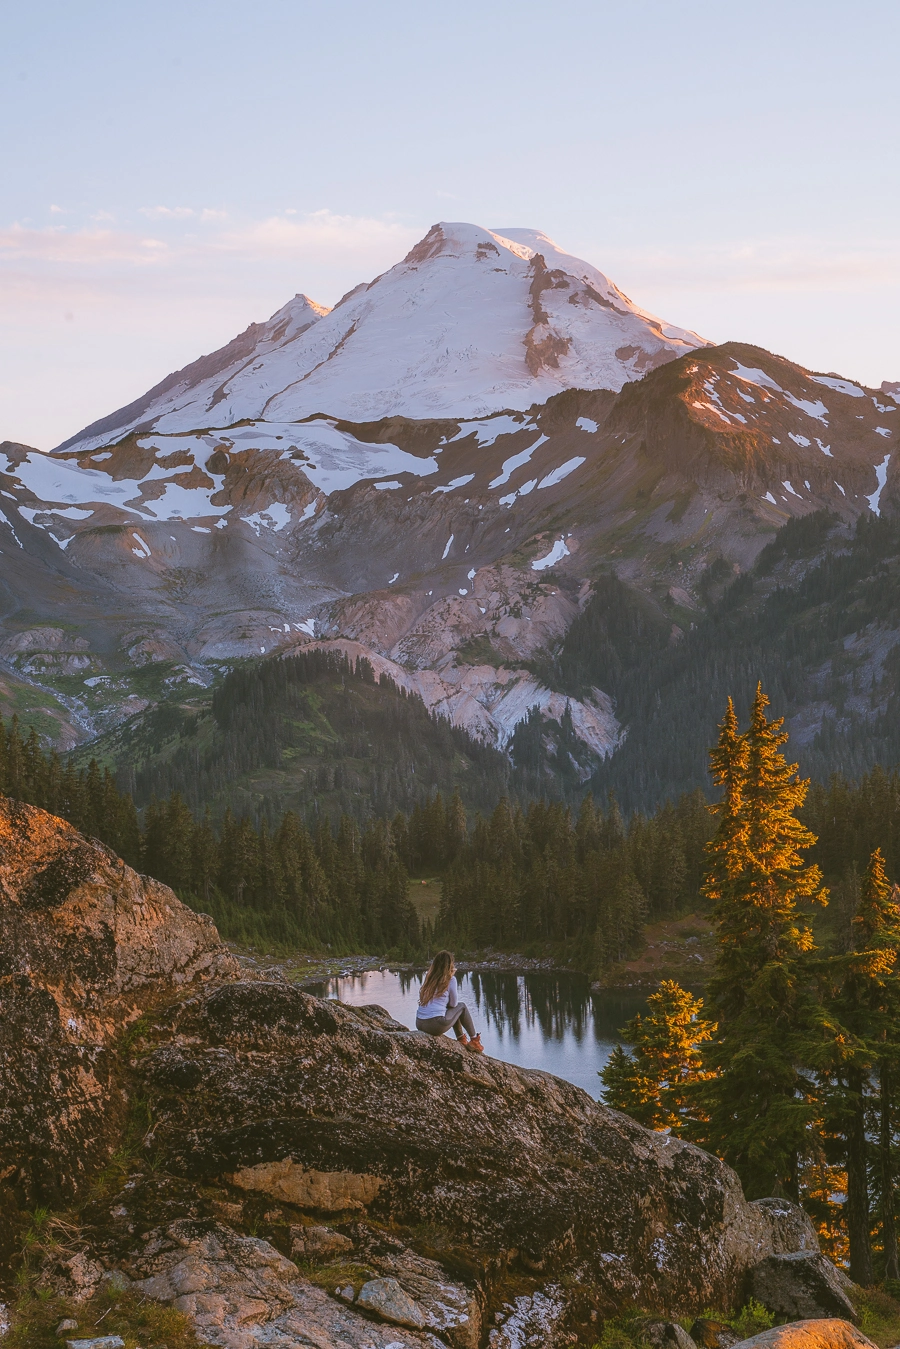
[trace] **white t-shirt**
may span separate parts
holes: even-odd
[[[458,987],[456,977],[452,976],[446,990],[432,998],[426,1005],[418,1007],[416,1014],[417,1020],[426,1020],[437,1017],[445,1017],[448,1009],[456,1007],[458,1002]]]

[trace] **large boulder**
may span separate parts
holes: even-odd
[[[637,1330],[641,1343],[652,1349],[698,1349],[698,1345],[689,1333],[677,1322],[654,1320],[650,1318],[643,1318],[637,1322]]]
[[[706,1317],[696,1318],[690,1329],[690,1336],[698,1349],[733,1349],[740,1341],[741,1337],[731,1326],[724,1322]]]
[[[860,1331],[843,1319],[826,1318],[801,1320],[769,1329],[739,1343],[734,1349],[876,1349],[875,1345]]]
[[[576,1273],[591,1284],[602,1312],[635,1301],[673,1311],[727,1305],[742,1294],[746,1272],[790,1241],[811,1241],[809,1222],[789,1205],[746,1202],[735,1174],[708,1152],[645,1129],[558,1078],[468,1054],[454,1043],[408,1031],[379,1010],[357,1009],[318,1000],[295,987],[257,981],[205,989],[175,1007],[156,1033],[159,1045],[141,1061],[142,1087],[155,1117],[154,1143],[167,1170],[324,1215],[365,1214],[376,1222],[414,1228],[438,1224],[450,1241],[545,1281]]]
[[[70,824],[42,811],[0,796],[0,1209],[3,1191],[21,1208],[40,1203],[58,1206],[71,1200],[85,1176],[106,1156],[120,1129],[125,1103],[117,1078],[115,1045],[145,1008],[205,978],[234,976],[237,964],[223,945],[211,919],[191,912],[166,886],[134,872],[100,842],[82,837]]]
[[[804,1250],[791,1253],[774,1253],[753,1267],[749,1276],[749,1289],[754,1298],[778,1318],[793,1321],[803,1318],[841,1318],[856,1323],[858,1317],[847,1290],[849,1280],[821,1253]]]

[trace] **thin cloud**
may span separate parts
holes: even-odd
[[[617,273],[615,279],[625,286],[659,290],[679,290],[686,287],[708,291],[765,292],[846,291],[900,283],[900,240],[875,240],[863,247],[831,244],[813,239],[776,239],[758,241],[736,241],[717,247],[706,246],[677,252],[665,250],[607,251],[602,264]]]
[[[226,255],[235,261],[293,260],[311,264],[313,268],[359,267],[361,280],[369,269],[397,261],[421,235],[422,230],[384,219],[340,215],[324,210],[304,215],[283,214],[229,228],[220,226],[229,219],[227,212],[208,209],[199,217],[212,227],[201,235],[194,233],[167,235],[164,240],[123,229],[88,227],[74,230],[58,225],[36,228],[18,223],[0,230],[0,261],[8,263],[52,263],[101,267],[105,263],[146,263],[146,250],[166,253],[170,266],[187,265],[201,269],[209,263],[219,266]],[[141,214],[164,218],[159,212],[166,211],[170,219],[179,208],[146,208]],[[91,218],[94,225],[106,225],[106,212]],[[196,219],[191,207],[183,209]]]
[[[75,267],[100,267],[114,263],[146,264],[147,259],[146,242],[131,233],[106,229],[87,229],[70,231],[61,226],[35,229],[16,224],[0,231],[0,263],[28,266],[58,264]]]
[[[285,212],[231,231],[224,232],[213,241],[215,247],[231,252],[285,256],[301,256],[315,250],[332,260],[337,253],[345,256],[383,254],[385,250],[397,249],[395,261],[421,236],[421,230],[382,219],[334,214],[326,209],[299,216],[292,212]]]
[[[0,270],[5,298],[4,308],[11,341],[17,326],[34,327],[42,315],[54,315],[75,302],[80,311],[106,311],[110,325],[126,328],[152,312],[158,325],[165,305],[177,307],[187,295],[207,314],[220,310],[222,297],[229,296],[236,330],[250,319],[264,319],[292,293],[302,290],[329,304],[353,286],[385,270],[405,254],[422,232],[390,220],[339,215],[326,210],[295,217],[275,216],[229,228],[227,212],[218,212],[200,233],[187,222],[161,238],[136,231],[87,225],[77,230],[58,223],[39,228],[17,222],[0,231]]]
[[[139,213],[151,219],[172,219],[176,220],[194,217],[196,213],[193,208],[183,206],[169,207],[161,205],[139,208]]]

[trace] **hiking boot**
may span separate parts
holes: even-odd
[[[460,1033],[457,1037],[458,1044],[463,1047],[466,1048],[470,1047],[469,1037],[464,1033]]]
[[[480,1054],[484,1053],[484,1047],[481,1041],[480,1033],[477,1033],[468,1043],[466,1047],[472,1052]]]

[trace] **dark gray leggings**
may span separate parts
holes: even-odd
[[[430,1035],[439,1036],[445,1034],[449,1029],[453,1029],[457,1039],[462,1038],[463,1031],[470,1037],[474,1037],[475,1033],[474,1023],[465,1003],[459,1001],[454,1008],[448,1008],[446,1015],[442,1017],[434,1017],[422,1020],[417,1017],[416,1024],[416,1029]]]

